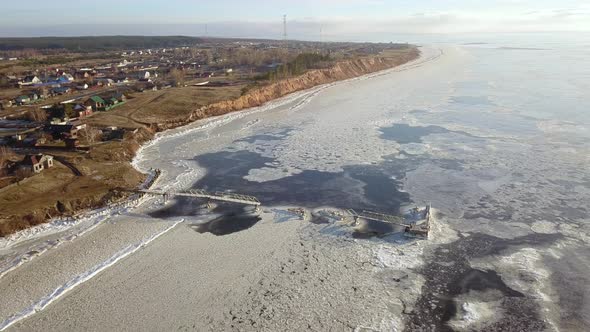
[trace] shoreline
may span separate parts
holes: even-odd
[[[76,218],[68,217],[57,217],[45,223],[21,230],[0,238],[0,250],[7,251],[29,241],[36,241],[42,238],[71,231],[75,234],[67,234],[52,245],[55,240],[45,240],[40,244],[50,246],[29,255],[30,250],[26,250],[25,258],[22,254],[9,259],[17,264],[7,264],[0,275],[5,275],[19,266],[41,255],[53,247],[60,244],[65,240],[67,242],[93,229],[105,220],[104,215],[114,207],[116,212],[121,208],[125,210],[134,208],[145,200],[138,198],[130,201],[129,196],[107,205],[97,206],[91,209],[86,209],[77,213]],[[141,154],[143,149],[156,143],[169,135],[183,134],[190,131],[206,128],[220,121],[230,121],[253,112],[265,111],[266,107],[261,110],[264,105],[273,108],[277,106],[274,102],[281,104],[281,100],[290,96],[296,96],[304,91],[297,91],[267,102],[263,105],[197,120],[187,124],[154,133],[150,139],[144,141],[136,151],[133,157],[128,163],[136,170],[145,175],[148,170],[141,167],[138,162],[138,158]],[[440,54],[433,57],[423,58],[424,53],[420,52],[418,57],[400,65],[359,76],[317,85],[306,90],[320,89],[313,94],[323,90],[322,86],[329,87],[338,83],[383,75],[390,71],[402,66],[411,67],[437,59]],[[150,182],[149,173],[140,186],[150,183],[152,185],[156,184],[161,176]],[[87,227],[82,226],[86,223],[90,223]],[[189,126],[199,124],[193,128]],[[176,134],[173,130],[180,130]],[[201,120],[205,123],[197,123]],[[76,231],[78,227],[82,229]]]
[[[144,201],[141,197],[131,199],[131,195],[108,205],[103,205],[81,211],[74,217],[57,217],[45,223],[21,230],[0,238],[0,250],[9,250],[16,247],[22,243],[66,232],[86,222],[91,224],[72,235],[64,236],[65,241],[71,240],[93,229],[105,220],[104,215],[111,211],[125,210],[135,208]],[[142,187],[147,185],[152,186],[157,183],[161,176],[150,178],[149,170],[141,167],[138,161],[143,149],[157,143],[160,139],[164,139],[169,135],[179,135],[195,130],[200,130],[215,124],[219,121],[230,121],[239,116],[244,116],[253,112],[266,111],[260,108],[266,105],[270,108],[276,107],[275,101],[281,104],[281,100],[290,96],[296,96],[304,91],[298,91],[279,97],[259,106],[201,119],[173,128],[154,133],[152,137],[141,144],[128,164],[136,170],[147,176],[139,186]],[[306,90],[320,89],[313,94],[335,84],[355,80],[383,75],[390,71],[407,64],[408,68],[437,59],[443,53],[424,59],[421,51],[418,57],[400,65],[359,76],[317,85]],[[43,241],[43,244],[48,244],[50,248],[43,248],[30,255],[13,257],[11,261],[17,264],[8,264],[0,272],[0,277],[5,275],[19,266],[41,255],[48,250],[63,243],[59,242],[53,245],[46,243],[51,241]],[[197,124],[193,129],[189,126]],[[181,130],[174,134],[173,130]],[[90,220],[96,218],[100,220]]]
[[[417,46],[412,46],[409,53],[401,56],[380,55],[337,62],[329,68],[310,70],[301,75],[285,79],[256,88],[233,100],[227,100],[210,104],[191,111],[180,119],[171,119],[160,122],[142,123],[143,127],[138,129],[127,139],[121,142],[118,147],[124,152],[122,157],[119,150],[110,152],[123,166],[137,172],[136,177],[145,177],[145,170],[138,169],[134,163],[139,151],[147,144],[151,143],[158,135],[167,131],[191,125],[201,120],[212,119],[234,113],[262,106],[292,94],[330,84],[357,78],[393,69],[421,58],[421,52]],[[119,204],[129,199],[129,195],[123,195],[118,198],[110,194],[112,189],[102,195],[95,197],[83,203],[71,202],[71,209],[68,214],[60,213],[53,207],[47,207],[40,211],[33,211],[33,215],[43,215],[43,221],[37,224],[32,224],[23,218],[7,221],[14,224],[8,232],[0,238],[4,238],[40,225],[45,225],[54,220],[61,220],[69,218],[73,215],[85,214],[101,208],[107,208],[112,204]]]

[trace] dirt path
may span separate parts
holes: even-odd
[[[74,165],[68,161],[63,157],[59,156],[54,156],[54,160],[56,160],[65,166],[70,169],[75,176],[83,176],[83,173]]]

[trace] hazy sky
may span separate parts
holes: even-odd
[[[280,38],[282,31],[281,16],[288,14],[288,30],[290,38],[311,39],[320,39],[320,27],[324,39],[361,39],[369,34],[410,33],[518,32],[541,31],[590,31],[590,0],[322,0],[262,0],[254,1],[232,0],[173,0],[159,1],[137,0],[105,0],[95,1],[77,0],[28,0],[24,1],[2,0],[0,7],[3,14],[0,23],[0,36],[93,35],[126,34],[161,35],[177,34],[188,35],[204,35],[206,23],[208,36],[259,37]]]

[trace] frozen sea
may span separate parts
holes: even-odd
[[[33,296],[17,310],[0,310],[1,321],[12,317],[11,328],[100,329],[99,322],[111,321],[102,327],[119,328],[133,324],[147,328],[222,329],[328,328],[390,330],[589,330],[590,322],[590,116],[590,38],[536,35],[456,38],[446,43],[423,45],[421,59],[398,68],[365,77],[314,88],[256,108],[205,121],[163,133],[142,149],[134,163],[139,169],[160,168],[164,173],[155,188],[166,190],[204,189],[212,191],[233,191],[257,196],[264,206],[263,218],[254,218],[218,207],[213,222],[198,203],[179,199],[162,206],[157,200],[144,200],[138,207],[111,217],[106,226],[98,225],[71,245],[87,237],[116,238],[118,243],[93,259],[101,266],[114,265],[92,280],[75,285],[78,289],[24,319],[14,320],[20,310],[36,303]],[[314,225],[283,218],[285,207],[365,209],[393,214],[407,207],[429,203],[436,209],[436,225],[430,240],[409,242],[395,236],[376,239],[353,239],[345,227],[332,224]],[[128,237],[148,248],[137,253],[133,246],[130,257],[120,262],[115,254],[131,241],[122,239],[120,227],[130,228]],[[2,276],[0,283],[50,259],[54,259],[49,252]],[[208,283],[199,286],[179,276],[215,277],[223,286],[207,294]],[[139,274],[147,284],[157,282],[163,289],[140,289],[145,283],[129,286]],[[188,302],[203,311],[214,307],[206,314],[190,316]],[[219,262],[250,262],[238,271]],[[177,313],[154,317],[159,304]],[[342,256],[360,264],[350,270]],[[97,270],[80,266],[79,275]],[[305,299],[310,312],[295,303]],[[322,282],[297,286],[318,277]],[[187,253],[200,257],[196,265]],[[166,285],[175,288],[173,300]],[[291,276],[283,276],[284,269],[292,269]],[[57,250],[74,250],[63,244]],[[258,314],[244,308],[261,308]],[[327,272],[317,261],[331,267]],[[257,259],[256,252],[269,250]],[[198,270],[204,265],[213,272]],[[187,296],[193,291],[201,298]]]

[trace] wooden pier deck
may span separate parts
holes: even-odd
[[[390,215],[369,211],[364,211],[358,212],[352,209],[347,210],[355,219],[360,218],[377,221],[385,222],[402,226],[407,226],[407,223],[405,223],[404,218],[398,216]]]
[[[173,197],[185,197],[200,198],[210,200],[227,202],[247,205],[260,206],[261,204],[259,200],[256,197],[247,195],[233,193],[223,192],[219,192],[211,193],[203,190],[197,189],[192,190],[175,192],[160,191],[154,190],[136,190],[136,192],[149,195],[163,196],[164,198]]]

